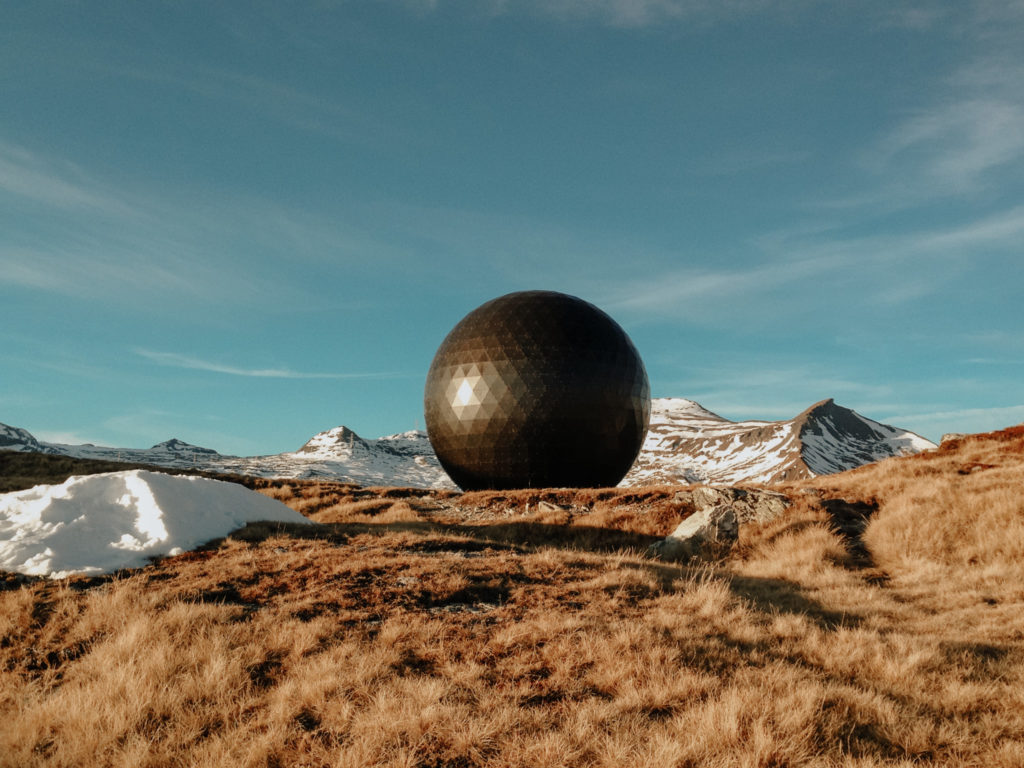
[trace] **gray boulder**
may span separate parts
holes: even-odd
[[[701,486],[691,490],[677,492],[675,501],[692,504],[696,511],[680,523],[670,535],[649,547],[648,555],[667,560],[685,561],[695,557],[718,557],[728,553],[738,538],[740,525],[748,523],[765,523],[781,515],[790,504],[788,497],[780,493],[760,490]]]

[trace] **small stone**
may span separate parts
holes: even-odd
[[[541,512],[555,512],[567,509],[569,507],[564,507],[554,503],[544,500],[542,500],[537,503],[537,510]]]

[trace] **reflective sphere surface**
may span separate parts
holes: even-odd
[[[622,328],[600,309],[576,297],[548,291],[525,291],[506,295],[483,304],[460,321],[442,342],[429,369],[425,390],[425,422],[431,445],[451,479],[464,490],[540,487],[607,487],[616,485],[630,469],[641,447],[648,428],[651,404],[648,377],[638,352]]]

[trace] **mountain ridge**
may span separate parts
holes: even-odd
[[[838,472],[885,458],[933,449],[935,444],[912,432],[876,422],[836,403],[830,398],[819,401],[789,420],[775,421],[753,420],[734,422],[715,414],[694,401],[681,398],[660,398],[653,402],[650,428],[642,450],[623,483],[633,485],[660,483],[699,483],[732,485],[739,483],[778,483]]]
[[[620,485],[775,483],[834,473],[892,456],[932,449],[936,445],[914,433],[868,419],[828,398],[815,403],[790,420],[733,422],[686,398],[658,398],[652,401],[651,425],[639,457]],[[267,477],[335,480],[367,485],[400,485],[429,488],[455,488],[439,464],[425,432],[419,429],[368,440],[344,425],[318,432],[295,451],[278,454],[244,457],[226,455],[173,437],[146,449],[56,444],[39,441],[25,429],[0,424],[0,450],[32,451],[83,458],[146,463],[173,468],[190,468]]]

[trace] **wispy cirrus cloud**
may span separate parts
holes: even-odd
[[[222,68],[197,66],[175,60],[163,62],[163,68],[90,63],[90,67],[98,72],[127,80],[141,81],[159,87],[187,92],[218,104],[228,103],[256,113],[263,119],[268,119],[304,132],[362,145],[384,146],[389,141],[415,142],[418,134],[413,130],[397,127],[375,117],[370,110],[356,108],[320,93],[314,93],[283,81]]]
[[[133,350],[136,354],[161,365],[192,370],[196,370],[235,376],[259,378],[288,379],[383,379],[402,378],[405,374],[393,372],[302,372],[284,368],[245,368],[197,358],[176,353],[155,351],[140,348]]]
[[[887,9],[881,22],[883,26],[889,26],[912,30],[927,30],[949,15],[949,9],[938,7],[919,7],[908,6],[904,7],[896,7]]]
[[[657,271],[639,278],[608,284],[597,290],[602,304],[618,311],[636,312],[642,316],[672,316],[712,322],[733,316],[740,317],[759,312],[765,317],[820,308],[834,290],[854,291],[862,303],[898,305],[929,295],[987,256],[1012,254],[1024,236],[1024,206],[1018,206],[953,226],[856,237],[830,231],[809,231],[797,228],[790,237],[779,232],[759,245],[763,250],[760,260],[743,267],[695,267]],[[780,303],[779,297],[788,294],[790,300]]]
[[[68,431],[60,431],[42,430],[32,433],[36,438],[44,442],[67,445],[82,445],[88,443],[95,443],[95,441],[76,432]]]
[[[9,198],[13,203],[2,208],[3,234],[0,238],[0,284],[90,299],[98,298],[130,302],[165,294],[207,296],[225,282],[215,261],[197,252],[172,224],[184,217],[167,215],[167,206],[144,192],[121,190],[75,163],[0,139],[0,199]],[[237,277],[231,282],[236,296],[251,293],[251,279]],[[45,229],[32,223],[46,217]]]
[[[542,4],[546,12],[555,15],[591,18],[622,27],[641,27],[691,16],[708,14],[715,5],[699,0],[551,0]],[[732,9],[744,10],[755,4],[750,2],[734,2],[723,2],[721,6],[728,6]],[[728,10],[722,7],[718,13]]]
[[[903,173],[902,190],[926,196],[973,194],[984,187],[987,176],[1024,161],[1024,102],[1007,97],[1000,98],[993,94],[951,99],[938,105],[920,110],[902,120],[888,132],[866,158],[867,167],[876,172],[886,174],[898,169]],[[913,183],[914,189],[908,189],[907,180]]]
[[[924,252],[946,251],[953,250],[962,252],[983,247],[1017,247],[1024,235],[1024,205],[985,216],[962,226],[933,231],[915,239],[914,249]]]
[[[177,438],[193,444],[213,448],[221,452],[229,451],[234,455],[253,455],[263,448],[258,442],[224,430],[224,423],[215,416],[207,415],[191,419],[184,417],[182,413],[151,407],[141,407],[124,412],[112,414],[95,427],[101,439],[88,441],[103,445],[123,447],[149,447],[160,441]],[[84,441],[75,440],[72,444]]]
[[[745,297],[780,289],[825,273],[841,265],[841,260],[834,256],[822,256],[785,262],[767,262],[745,268],[688,268],[672,270],[617,284],[606,289],[601,304],[616,310],[647,312],[658,314],[699,314],[724,299],[740,300]]]
[[[47,206],[63,209],[74,209],[123,215],[130,213],[133,208],[119,195],[92,178],[77,165],[65,162],[61,163],[41,156],[21,146],[0,140],[0,192]]]
[[[738,147],[728,150],[710,153],[695,164],[693,169],[695,173],[708,176],[725,176],[770,169],[780,166],[802,163],[812,158],[812,152],[800,149],[771,149]]]
[[[893,421],[909,423],[930,424],[961,424],[963,429],[972,432],[997,429],[1020,423],[1024,418],[1024,404],[1017,405],[982,408],[974,408],[947,410],[924,413],[908,413],[890,417]]]
[[[150,309],[173,305],[176,311],[184,304],[262,302],[262,306],[311,306],[311,293],[295,281],[281,280],[281,272],[293,270],[296,260],[327,262],[355,255],[394,260],[402,254],[370,234],[364,224],[336,220],[268,199],[242,193],[213,197],[203,194],[202,187],[182,188],[152,184],[120,189],[110,180],[62,157],[40,153],[0,138],[0,287],[10,286],[119,305],[144,305]]]
[[[875,125],[868,140],[852,154],[849,170],[860,176],[829,194],[815,196],[810,207],[844,212],[847,216],[889,214],[923,208],[940,202],[946,204],[967,201],[976,204],[1021,197],[1019,180],[1024,177],[1024,93],[1019,86],[1024,76],[1024,63],[1020,51],[1020,26],[1024,18],[1024,3],[973,0],[963,3],[938,3],[881,9],[882,27],[900,27],[909,34],[922,33],[937,35],[933,46],[942,46],[946,55],[912,92],[908,89],[885,121]]]
[[[1010,330],[998,329],[986,329],[957,334],[953,340],[966,345],[973,349],[981,348],[987,350],[987,356],[992,357],[997,353],[1018,352],[1024,355],[1024,334]]]
[[[471,0],[398,0],[401,4],[421,12],[433,12],[444,6],[460,5],[472,8],[474,12],[493,16],[519,11],[566,20],[585,20],[620,28],[642,28],[683,21],[689,22],[710,23],[796,6],[798,0]]]
[[[1020,23],[1024,18],[1024,4],[978,1],[955,6],[893,11],[894,15],[928,25],[947,15],[946,31],[955,38],[960,56],[950,55],[950,68],[882,128],[860,156],[861,165],[874,189],[836,201],[840,204],[908,208],[940,198],[977,197],[984,193],[997,194],[1006,184],[1024,173],[1024,93],[1019,86],[1024,76],[1024,62],[1020,54]]]
[[[217,270],[214,266],[175,256],[149,257],[153,251],[152,244],[135,248],[109,242],[106,248],[79,238],[72,238],[72,242],[62,246],[53,245],[47,249],[0,248],[0,285],[7,284],[85,298],[100,298],[115,293],[124,300],[139,300],[153,292],[198,295],[209,295],[218,284],[215,279]],[[242,280],[236,280],[237,290],[242,293],[245,289]]]

